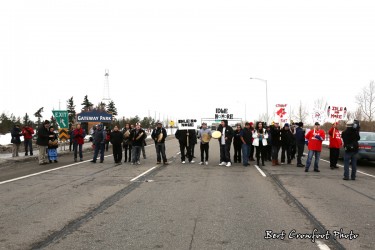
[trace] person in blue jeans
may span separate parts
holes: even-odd
[[[349,166],[351,163],[352,169],[351,176],[351,180],[355,180],[356,178],[357,164],[357,157],[359,145],[358,141],[360,140],[359,129],[359,125],[358,121],[354,120],[354,122],[348,122],[346,126],[347,126],[346,130],[342,132],[342,137],[344,144],[345,153],[344,154],[344,176],[343,180],[349,180]]]
[[[106,136],[106,132],[107,131],[103,130],[103,126],[100,123],[97,127],[96,131],[95,129],[94,140],[93,142],[95,146],[94,156],[92,161],[90,162],[95,163],[96,163],[96,161],[100,150],[100,163],[103,163],[104,159],[105,142]]]
[[[252,142],[252,131],[251,131],[249,122],[246,122],[245,124],[245,128],[241,130],[240,134],[240,138],[242,142],[242,152],[243,160],[242,162],[244,167],[245,167],[249,166],[249,162],[248,164],[249,158]]]

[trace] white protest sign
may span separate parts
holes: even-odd
[[[329,120],[333,122],[333,121],[342,120],[346,120],[347,118],[347,111],[346,107],[342,106],[328,106],[327,111],[327,115]]]
[[[196,129],[196,124],[197,120],[195,119],[179,119],[178,122],[178,129],[183,130]]]
[[[287,116],[287,112],[286,110],[287,104],[276,104],[275,118],[275,122],[276,121],[280,123],[286,123],[290,120],[289,119]]]

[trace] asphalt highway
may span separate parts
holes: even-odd
[[[343,167],[332,171],[329,167],[327,149],[323,151],[320,163],[320,173],[306,172],[294,165],[271,166],[271,162],[266,162],[266,166],[257,168],[253,165],[246,168],[239,164],[234,164],[230,167],[219,166],[219,149],[217,140],[210,142],[210,158],[208,166],[199,165],[199,144],[195,148],[196,164],[181,164],[178,143],[174,138],[166,141],[167,155],[171,164],[165,166],[156,164],[155,147],[151,144],[146,147],[147,159],[141,159],[141,165],[115,165],[110,151],[102,163],[91,164],[92,152],[85,152],[83,162],[74,163],[71,153],[60,156],[59,162],[40,167],[36,161],[18,162],[0,165],[0,249],[7,249],[374,249],[375,221],[375,165],[364,163],[360,166],[356,181],[342,181]]]

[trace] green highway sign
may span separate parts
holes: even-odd
[[[60,128],[69,128],[68,115],[68,111],[66,110],[53,110],[52,112]]]

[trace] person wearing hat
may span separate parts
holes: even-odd
[[[49,161],[49,163],[52,163],[54,161],[55,163],[59,162],[57,160],[58,155],[57,151],[58,145],[58,137],[56,133],[54,132],[54,128],[55,127],[51,126],[49,128],[49,140],[47,148],[47,153]]]
[[[11,132],[11,138],[12,136],[11,143],[13,144],[12,153],[12,157],[18,157],[19,155],[19,149],[21,142],[20,137],[22,136],[22,132],[19,124],[15,124]]]
[[[271,126],[270,131],[271,136],[272,140],[271,142],[272,144],[272,166],[274,166],[279,165],[278,156],[280,150],[281,144],[281,133],[279,125],[279,122],[275,121],[273,125]]]
[[[151,138],[154,140],[155,144],[156,153],[157,157],[157,164],[161,164],[161,161],[163,158],[163,162],[166,166],[168,163],[166,155],[165,140],[167,136],[167,133],[165,128],[163,127],[161,122],[159,120],[157,123],[157,127],[154,129],[153,130],[151,134]]]
[[[292,156],[292,147],[295,141],[295,138],[293,134],[290,129],[289,123],[285,123],[283,128],[281,130],[281,143],[282,147],[281,158],[281,164],[285,164],[285,160],[287,160],[287,164],[291,164]]]
[[[337,122],[333,122],[332,126],[328,132],[329,136],[329,140],[330,158],[330,167],[332,170],[336,168],[338,168],[337,165],[338,160],[339,156],[339,151],[342,145],[342,141],[340,132],[337,128]]]
[[[201,160],[199,164],[201,165],[206,164],[204,165],[208,165],[209,153],[209,142],[212,136],[212,133],[210,129],[208,128],[207,127],[207,123],[203,122],[201,128],[198,133],[198,138],[200,138],[201,142],[200,144]]]
[[[131,130],[130,135],[129,137],[132,142],[132,160],[131,165],[136,165],[134,164],[140,165],[140,156],[143,144],[143,141],[146,139],[147,135],[145,131],[141,128],[141,124],[140,123],[136,123],[135,129]]]
[[[38,145],[39,149],[38,160],[40,165],[43,165],[48,164],[47,159],[47,150],[49,139],[54,137],[52,134],[51,136],[49,132],[50,122],[47,120],[45,120],[39,128],[37,134],[37,140],[36,144]]]
[[[352,165],[351,180],[355,180],[356,178],[357,164],[357,156],[359,147],[359,143],[358,142],[360,139],[358,123],[355,123],[351,121],[349,121],[346,126],[348,127],[342,132],[342,137],[344,145],[345,152],[344,155],[344,176],[343,180],[349,180],[349,165]]]
[[[305,132],[303,129],[303,122],[299,122],[295,130],[295,136],[297,151],[297,167],[303,167],[306,165],[302,164],[302,158],[304,150],[305,144]]]
[[[312,157],[314,156],[315,157],[314,170],[316,172],[320,172],[319,167],[320,154],[322,149],[322,143],[325,137],[325,133],[324,130],[320,129],[320,124],[317,122],[315,122],[314,128],[309,131],[306,135],[305,137],[308,141],[308,154],[305,168],[305,172],[308,172],[312,161]]]
[[[30,152],[30,156],[34,155],[33,154],[32,139],[32,135],[35,133],[33,129],[30,125],[31,124],[26,124],[22,130],[22,134],[24,137],[25,157],[26,156],[28,155],[28,152]]]

